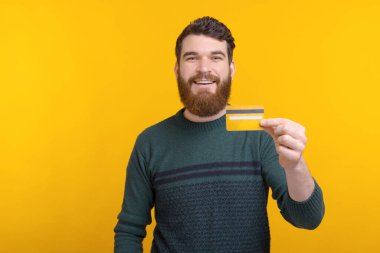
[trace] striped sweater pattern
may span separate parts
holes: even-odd
[[[322,192],[317,183],[312,196],[305,202],[295,202],[288,196],[285,174],[278,162],[278,158],[272,138],[263,131],[226,132],[225,116],[214,121],[203,123],[192,122],[183,117],[183,108],[175,115],[143,131],[137,139],[127,167],[127,177],[122,207],[115,229],[115,252],[142,252],[142,240],[146,235],[145,226],[151,223],[151,210],[154,206],[156,224],[151,252],[230,252],[270,252],[270,233],[266,208],[267,204],[269,186],[272,190],[272,197],[276,200],[281,213],[288,222],[297,227],[313,229],[319,225],[324,213]]]

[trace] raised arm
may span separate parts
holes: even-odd
[[[311,175],[305,161],[302,156],[306,143],[306,137],[304,127],[295,122],[285,119],[267,119],[260,122],[269,135],[264,134],[262,143],[263,171],[266,182],[272,188],[273,196],[276,200],[283,216],[287,220],[295,226],[310,229],[316,228],[320,223],[324,214],[324,203],[321,189]]]

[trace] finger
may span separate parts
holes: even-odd
[[[298,161],[300,159],[301,155],[301,153],[280,145],[276,148],[277,153],[279,154],[280,158],[281,161],[294,162]]]
[[[263,127],[276,127],[282,124],[289,124],[294,126],[299,127],[299,128],[304,130],[305,128],[300,124],[291,120],[284,118],[267,118],[269,119],[264,119],[260,121],[260,125]]]
[[[274,129],[274,134],[278,136],[287,135],[289,135],[295,139],[299,140],[300,141],[305,144],[306,144],[307,140],[304,129],[298,127],[293,125],[287,124],[282,124],[284,125],[280,125]]]
[[[278,143],[283,146],[288,147],[288,148],[299,152],[303,152],[305,148],[305,145],[300,141],[296,139],[295,139],[289,135],[282,135],[277,138]]]
[[[263,127],[275,127],[279,125],[280,124],[284,124],[288,122],[289,120],[282,118],[271,118],[267,119],[264,119],[260,121],[260,125]]]

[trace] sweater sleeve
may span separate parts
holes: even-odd
[[[142,242],[146,235],[146,225],[151,224],[151,208],[153,207],[154,195],[152,190],[150,177],[147,168],[145,159],[140,151],[141,143],[138,138],[131,154],[127,169],[127,174],[123,201],[121,211],[118,216],[118,221],[114,229],[115,234],[114,241],[114,253],[142,253]]]
[[[274,141],[270,135],[263,131],[260,140],[260,151],[263,173],[264,179],[266,183],[272,190],[272,198],[275,199],[282,215],[287,221],[296,227],[307,229],[314,229],[318,227],[324,215],[325,209],[322,192],[321,188],[314,179],[315,187],[311,195],[307,200],[300,202],[295,201],[289,196],[285,172],[279,163],[279,159],[275,147]]]

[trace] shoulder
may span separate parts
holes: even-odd
[[[145,129],[138,135],[137,139],[137,143],[144,144],[142,145],[147,144],[166,137],[171,133],[176,126],[176,115],[173,115]]]

